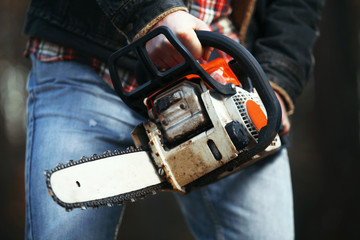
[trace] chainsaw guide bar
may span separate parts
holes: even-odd
[[[119,157],[130,154],[135,153],[142,153],[147,154],[146,148],[142,147],[136,148],[132,147],[125,150],[115,150],[114,152],[108,151],[101,155],[94,154],[90,157],[83,156],[82,158],[77,161],[70,160],[67,164],[60,163],[54,168],[50,170],[45,170],[46,182],[47,188],[50,195],[56,203],[63,207],[68,211],[70,211],[75,208],[80,208],[84,210],[88,208],[97,208],[102,206],[106,206],[111,207],[115,205],[121,205],[126,202],[134,202],[138,199],[141,199],[149,195],[154,195],[158,192],[162,190],[166,190],[171,189],[171,185],[166,181],[162,180],[159,175],[159,180],[156,184],[139,189],[135,191],[128,192],[123,194],[118,194],[95,200],[74,202],[70,202],[70,200],[64,201],[59,196],[59,190],[57,189],[57,194],[54,194],[54,190],[51,181],[55,174],[59,173],[58,171],[62,170],[63,171],[70,167],[80,166],[85,163],[94,162],[99,162],[114,157]],[[74,181],[74,185],[75,183],[80,190],[81,186],[79,181]],[[95,174],[93,174],[92,177],[96,178]],[[118,161],[122,161],[121,157]]]

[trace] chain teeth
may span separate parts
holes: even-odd
[[[65,164],[60,163],[54,168],[49,170],[45,170],[44,174],[46,177],[46,182],[49,193],[53,200],[66,209],[66,211],[70,211],[75,208],[79,208],[83,210],[90,208],[95,209],[99,207],[104,206],[112,207],[116,205],[121,205],[127,202],[134,202],[138,199],[142,199],[149,195],[153,195],[163,189],[170,189],[172,188],[170,183],[166,181],[149,187],[111,197],[86,202],[74,203],[66,203],[57,198],[52,189],[50,181],[51,176],[53,173],[62,169],[76,165],[82,164],[87,162],[99,160],[104,158],[142,151],[147,151],[147,147],[140,147],[138,148],[130,147],[125,150],[116,150],[113,152],[107,151],[100,155],[95,154],[90,157],[83,156],[82,158],[77,161],[71,160]]]

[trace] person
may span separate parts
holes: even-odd
[[[103,207],[93,211],[74,210],[68,213],[48,196],[43,174],[44,170],[53,168],[57,163],[79,158],[108,150],[122,149],[133,144],[129,134],[136,125],[144,120],[139,114],[130,110],[115,93],[110,80],[106,62],[111,53],[159,26],[168,26],[196,59],[208,59],[211,49],[202,47],[193,30],[209,30],[222,33],[244,44],[262,66],[282,105],[284,127],[282,135],[290,130],[288,115],[293,113],[296,98],[309,78],[313,65],[311,51],[318,34],[317,26],[322,5],[322,0],[287,1],[283,0],[229,0],[207,1],[155,0],[149,1],[71,0],[31,0],[23,32],[30,36],[25,54],[32,60],[32,68],[28,81],[27,130],[27,148],[25,170],[26,204],[26,239],[114,239],[122,217],[123,206]],[[291,179],[287,151],[284,146],[281,151],[220,181],[183,196],[175,195],[193,234],[196,239],[294,239],[293,205]],[[147,50],[152,60],[160,67],[171,67],[182,59],[171,51],[166,51],[167,41],[160,36],[147,43]]]

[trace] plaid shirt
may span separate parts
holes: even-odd
[[[210,28],[212,31],[220,33],[236,41],[239,41],[239,36],[237,35],[237,31],[234,26],[229,17],[232,11],[231,4],[231,0],[192,0],[189,9],[191,14],[199,19],[200,19],[210,26]],[[231,60],[231,57],[221,51],[217,51],[220,56],[228,61]]]
[[[109,70],[106,64],[95,58],[85,56],[73,49],[64,47],[56,44],[35,38],[29,38],[24,55],[28,57],[31,53],[39,60],[43,62],[70,61],[78,61],[87,64],[97,72],[101,78],[103,78],[108,84],[112,85]],[[189,9],[192,15],[202,20],[209,25],[212,31],[218,32],[238,41],[239,40],[234,27],[231,21],[228,17],[231,12],[230,0],[192,0]],[[124,88],[128,91],[132,91],[137,87],[137,83],[133,75],[126,71],[122,71],[120,77],[123,81]],[[224,53],[219,51],[220,56],[228,60],[230,58]]]
[[[191,14],[196,17],[204,21],[208,25],[209,25],[212,31],[220,33],[225,35],[239,42],[239,38],[237,32],[229,17],[232,11],[231,4],[231,0],[192,0],[189,9]]]

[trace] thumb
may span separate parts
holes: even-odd
[[[204,22],[198,19],[199,20],[195,22],[195,29],[193,30],[206,31],[211,31],[211,28]],[[202,47],[202,52],[201,56],[204,60],[208,61],[209,58],[214,49],[213,47]]]
[[[197,18],[193,17],[193,24],[192,29],[194,30],[189,32],[184,36],[180,36],[180,40],[195,58],[198,59],[203,58],[204,60],[208,60],[213,50],[213,48],[209,47],[203,47],[200,41],[197,36],[195,31],[211,31],[210,27],[204,22],[201,20]]]

